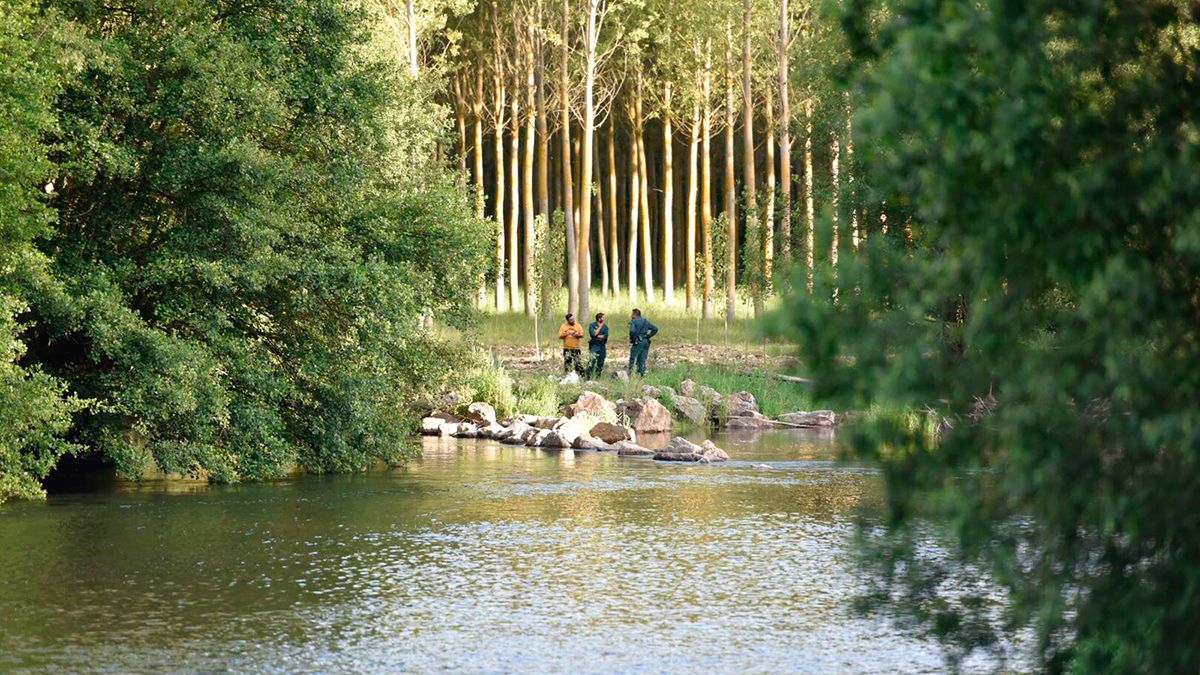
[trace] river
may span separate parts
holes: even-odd
[[[425,439],[423,456],[406,465],[353,476],[300,476],[270,483],[228,486],[183,482],[110,482],[101,489],[53,495],[45,502],[0,506],[0,671],[366,671],[781,672],[850,673],[941,672],[945,666],[936,645],[907,636],[885,618],[859,616],[849,606],[861,586],[848,549],[856,508],[878,497],[878,474],[868,466],[838,463],[829,437],[790,432],[714,437],[735,460],[715,466],[677,465],[604,453],[553,453],[480,441]]]

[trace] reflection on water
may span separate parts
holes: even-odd
[[[874,496],[877,478],[869,468],[835,464],[830,440],[792,431],[716,438],[735,460],[721,466],[689,466],[597,453],[552,453],[479,441],[425,440],[424,457],[401,467],[356,476],[298,477],[270,484],[217,487],[188,483],[118,483],[110,492],[51,496],[47,504],[15,504],[0,511],[0,669],[337,671],[442,669],[480,671],[682,671],[933,672],[943,666],[935,647],[903,636],[885,620],[859,618],[847,606],[858,586],[845,548],[855,508]]]

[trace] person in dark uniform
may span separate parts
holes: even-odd
[[[606,356],[606,347],[609,334],[609,328],[606,322],[604,313],[596,313],[595,321],[588,326],[589,346],[589,376],[594,379],[602,374]]]
[[[636,363],[636,372],[640,375],[644,375],[650,347],[650,340],[658,333],[658,328],[648,320],[642,316],[641,310],[636,308],[632,310],[629,331],[631,349],[628,368],[632,375]]]

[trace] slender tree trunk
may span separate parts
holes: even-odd
[[[467,142],[465,100],[462,90],[461,73],[453,78],[453,89],[455,104],[456,127],[458,134],[458,145],[457,162],[459,173],[465,176],[467,165]]]
[[[406,4],[406,8],[408,39],[409,63],[410,74],[415,78],[418,74],[418,47],[416,39],[416,24],[414,6],[414,0],[407,0]]]
[[[475,200],[475,217],[481,222],[485,217],[484,134],[483,104],[484,90],[482,65],[477,65],[476,69],[475,88],[472,105],[473,122],[473,149]],[[478,279],[478,307],[482,309],[487,304],[487,292],[484,276],[480,273]]]
[[[736,317],[736,292],[737,230],[738,222],[734,159],[734,134],[736,109],[730,46],[732,42],[731,30],[727,28],[727,39],[725,55],[725,87],[726,109],[724,173],[725,201],[725,211],[727,219],[727,235],[726,305],[725,312],[727,321]]]
[[[837,284],[836,280],[840,239],[839,233],[840,221],[839,212],[840,198],[840,141],[835,130],[831,144],[831,172],[832,176],[831,207],[831,239],[830,262],[835,281],[832,298],[836,301],[838,296]]]
[[[579,267],[579,313],[582,321],[589,313],[589,301],[591,281],[591,256],[590,251],[591,229],[593,151],[594,139],[594,92],[597,42],[597,14],[600,0],[588,0],[588,12],[585,33],[586,56],[585,65],[584,104],[582,150],[580,159],[581,181],[580,215],[577,259]]]
[[[523,252],[524,308],[527,316],[534,317],[536,313],[536,302],[533,276],[535,233],[535,219],[533,179],[535,159],[535,131],[537,123],[535,68],[530,67],[527,74],[526,91],[526,101],[527,113],[525,124],[524,161],[522,187],[522,196],[524,211]],[[532,67],[533,46],[529,45],[527,54]]]
[[[764,108],[766,120],[765,136],[766,170],[766,214],[762,225],[763,285],[763,295],[768,298],[773,294],[775,213],[776,192],[775,153],[774,144],[776,131],[772,95],[768,90],[764,98]]]
[[[846,104],[845,108],[846,122],[845,134],[846,158],[845,172],[847,185],[847,200],[849,208],[852,246],[855,251],[859,248],[860,240],[859,222],[856,196],[855,192],[853,170],[853,159],[854,151],[852,113],[849,92],[845,92],[845,98]]]
[[[649,201],[649,167],[647,159],[644,126],[642,87],[642,78],[639,71],[636,90],[635,105],[637,113],[636,134],[638,145],[640,177],[641,183],[641,231],[643,286],[647,300],[653,300],[654,296],[652,244],[651,229],[651,217]]]
[[[815,210],[813,188],[814,179],[813,170],[812,138],[813,126],[813,102],[810,95],[805,101],[806,134],[805,138],[804,155],[806,218],[806,245],[807,285],[809,293],[813,290],[815,266]]]
[[[630,140],[629,200],[630,216],[627,227],[627,242],[628,246],[627,263],[629,300],[631,304],[637,304],[638,240],[638,227],[640,220],[641,195],[640,190],[642,178],[639,159],[638,142],[638,133],[636,127],[636,114],[631,104],[631,115],[634,119],[635,123]]]
[[[755,165],[751,57],[751,18],[752,0],[743,0],[742,51],[743,153],[744,191],[746,198],[746,224],[747,232],[757,232],[760,226],[757,207]],[[762,289],[760,284],[752,273],[751,289],[754,302],[754,313],[756,317],[761,316],[763,310]],[[759,237],[760,246],[763,238]]]
[[[711,135],[712,131],[711,88],[711,39],[705,43],[705,62],[702,80],[701,146],[700,188],[701,228],[703,260],[702,316],[706,319],[711,319],[713,314],[714,268],[712,229],[712,152]]]
[[[693,310],[695,303],[695,293],[697,242],[697,207],[699,178],[697,174],[697,166],[701,129],[701,115],[699,103],[693,103],[689,139],[689,149],[687,171],[686,240],[684,266],[685,272],[685,298],[687,310]]]
[[[606,232],[604,216],[606,211],[604,201],[606,190],[602,180],[597,180],[597,189],[595,197],[595,230],[597,241],[597,249],[601,274],[601,292],[606,295],[609,291],[609,274]],[[595,176],[600,177],[604,175],[602,171],[601,152],[594,152],[594,164]]]
[[[618,187],[615,144],[615,119],[610,116],[607,138],[608,172],[608,207],[607,211],[609,219],[609,248],[610,254],[609,261],[610,267],[609,276],[612,294],[615,296],[620,293],[620,273],[619,262],[620,258],[618,230],[618,201],[617,197]]]
[[[577,313],[579,301],[579,271],[577,259],[574,213],[574,195],[571,136],[570,131],[570,105],[569,58],[570,54],[569,27],[571,20],[571,13],[568,0],[563,0],[562,6],[563,16],[561,43],[560,104],[563,169],[563,209],[566,232],[566,239],[568,278],[568,312]]]
[[[518,276],[520,245],[518,239],[521,207],[520,200],[520,182],[521,178],[520,161],[521,150],[520,145],[521,129],[519,89],[514,91],[511,100],[511,109],[509,149],[510,171],[510,208],[507,225],[508,235],[508,260],[509,306],[514,312],[522,302]]]
[[[498,46],[495,51],[495,71],[493,75],[493,81],[495,101],[494,137],[495,159],[495,181],[493,214],[496,224],[496,275],[495,302],[497,311],[507,310],[507,295],[505,284],[506,251],[505,246],[505,193],[506,187],[504,141],[506,92],[502,75],[502,66]]]
[[[673,134],[671,106],[672,102],[672,83],[668,81],[664,84],[663,131],[662,184],[663,188],[662,239],[662,279],[664,294],[664,300],[668,303],[674,303],[674,271],[673,267],[674,245],[674,211]]]
[[[779,143],[781,194],[780,255],[785,262],[790,261],[792,244],[792,189],[791,160],[790,109],[788,87],[790,77],[788,53],[791,38],[788,0],[780,0],[780,37],[778,47],[778,80],[777,85],[780,97],[780,117],[779,121],[780,135]]]

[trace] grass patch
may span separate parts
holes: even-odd
[[[741,304],[737,308],[737,318],[727,322],[723,316],[723,301],[715,310],[716,318],[703,319],[698,308],[689,311],[681,298],[671,304],[661,300],[631,304],[626,295],[615,296],[593,293],[590,300],[592,314],[601,311],[607,314],[610,327],[610,343],[615,344],[625,339],[631,310],[635,305],[661,330],[654,343],[662,345],[685,344],[700,344],[724,346],[767,346],[781,354],[791,352],[794,347],[782,341],[764,339],[756,324],[751,306]],[[504,312],[485,310],[480,324],[474,333],[462,336],[482,346],[512,345],[535,346],[534,320],[520,311]],[[565,311],[556,308],[551,321],[545,321],[539,316],[536,343],[543,348],[558,346],[557,332]],[[593,320],[594,316],[578,318],[585,326]],[[559,307],[566,305],[564,294]]]

